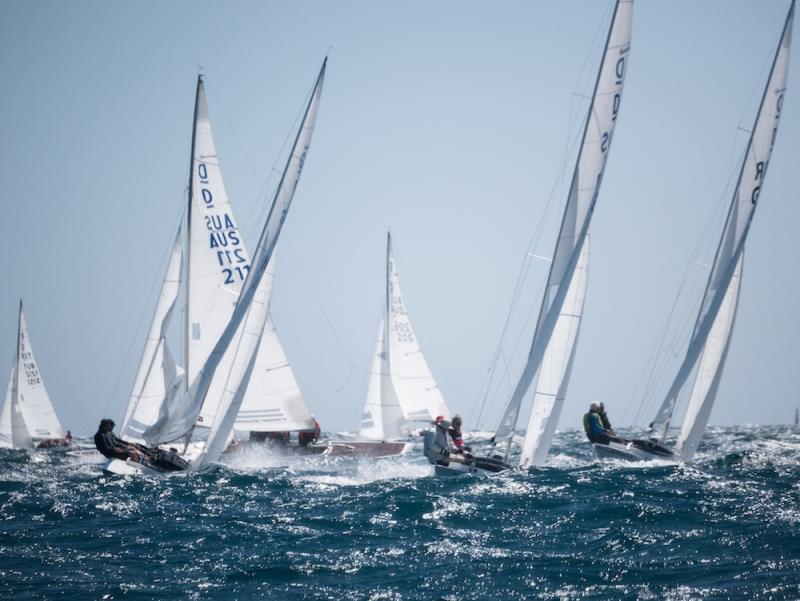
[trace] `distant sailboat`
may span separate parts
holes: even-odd
[[[209,121],[202,77],[198,77],[192,140],[192,159],[190,176],[186,267],[181,279],[181,235],[177,235],[120,436],[149,445],[176,444],[196,466],[215,461],[231,439],[235,422],[243,407],[242,421],[269,429],[313,428],[314,422],[300,396],[275,394],[263,387],[275,384],[275,375],[284,384],[287,378],[283,353],[268,314],[275,271],[270,260],[300,176],[313,132],[327,60],[322,65],[252,261],[247,253],[224,188]],[[183,280],[186,286],[185,369],[176,364],[166,340],[166,330]],[[139,469],[119,460],[111,460],[105,470],[125,474]],[[207,429],[204,437],[195,436],[196,428]]]
[[[381,456],[398,454],[404,450],[406,443],[400,440],[409,436],[413,430],[426,426],[439,415],[450,417],[450,411],[431,372],[412,327],[401,290],[392,246],[391,233],[387,233],[384,316],[380,323],[358,440],[332,442],[330,453]]]
[[[687,462],[692,460],[702,438],[718,390],[735,320],[741,283],[745,243],[759,199],[773,148],[782,111],[786,85],[795,2],[792,0],[748,144],[745,156],[690,342],[682,363],[651,425],[650,440],[594,445],[598,456],[636,460],[676,455]],[[688,405],[674,451],[664,446],[679,396],[686,386],[693,371],[695,376]]]
[[[36,361],[28,334],[26,320],[21,300],[19,308],[18,335],[14,358],[3,405],[0,411],[0,447],[15,449],[31,449],[41,443],[47,444],[48,441],[62,441],[66,444],[65,433],[59,421],[46,390],[40,370]]]
[[[565,398],[582,316],[588,272],[589,247],[588,234],[619,111],[630,44],[633,8],[633,0],[618,0],[614,9],[590,107],[587,114],[583,136],[534,334],[526,364],[494,436],[495,443],[505,443],[505,456],[507,460],[523,401],[536,377],[536,385],[520,463],[522,467],[542,465],[546,459]]]

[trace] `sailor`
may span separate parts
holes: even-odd
[[[583,424],[585,432],[589,440],[593,443],[608,444],[610,440],[610,435],[614,433],[604,427],[600,413],[601,409],[600,403],[592,401],[589,412],[584,415],[583,420]]]
[[[448,466],[451,459],[451,450],[448,439],[451,423],[441,415],[436,417],[433,423],[434,427],[433,431],[429,430],[424,433],[424,453],[430,463]]]
[[[68,430],[64,438],[52,439],[47,439],[40,441],[37,447],[42,448],[65,447],[70,446],[72,440],[72,436],[71,431]]]
[[[603,402],[599,402],[599,414],[602,424],[605,429],[614,432],[606,412],[605,407]]]
[[[454,452],[461,455],[472,450],[465,446],[461,429],[462,425],[462,419],[460,415],[455,415],[452,419],[451,426],[448,430],[448,434],[452,441],[455,448]]]
[[[132,444],[117,438],[112,431],[115,424],[112,419],[102,419],[97,432],[94,436],[94,440],[97,450],[107,458],[115,458],[124,460],[129,459],[139,462],[143,460],[144,456],[142,452]]]
[[[321,434],[321,429],[318,422],[314,417],[314,430],[303,430],[298,433],[298,442],[301,447],[306,447],[311,443],[316,442],[319,438]]]

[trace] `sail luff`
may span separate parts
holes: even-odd
[[[596,203],[621,100],[630,41],[633,0],[618,0],[615,6],[585,125],[577,160],[538,318],[526,364],[505,410],[495,435],[495,440],[508,440],[509,446],[519,416],[521,403],[538,371],[557,322],[579,259]]]
[[[679,396],[695,367],[724,299],[743,251],[764,181],[777,133],[786,87],[791,36],[795,4],[793,0],[789,10],[756,116],[717,250],[687,352],[669,389],[651,425],[651,437],[664,442]]]

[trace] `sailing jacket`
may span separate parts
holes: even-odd
[[[605,427],[604,429],[600,416],[596,413],[591,411],[584,415],[583,421],[584,429],[590,441],[594,442],[597,440],[607,439],[607,433]]]

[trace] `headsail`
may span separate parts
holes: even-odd
[[[747,235],[755,212],[775,141],[785,95],[795,2],[791,4],[753,128],[713,265],[687,352],[675,378],[651,426],[651,436],[661,442],[665,440],[678,397],[703,352],[709,337],[716,324],[723,305],[732,292],[731,285],[737,269],[741,269],[741,260]],[[726,353],[714,350],[716,366],[706,364],[705,370],[721,371]],[[733,317],[732,313],[722,316],[722,322],[731,321],[726,336],[730,335]],[[707,388],[710,395],[709,412],[716,386]],[[736,298],[732,298],[734,312]]]
[[[241,337],[237,345],[231,345],[241,328],[249,335],[248,322],[245,318],[260,286],[296,190],[312,137],[322,91],[327,61],[326,57],[318,76],[297,135],[254,254],[251,266],[231,318],[211,352],[199,375],[193,390],[194,398],[201,406],[210,390],[211,384],[225,354],[230,347],[236,350],[214,423],[202,454],[195,465],[216,461],[232,431],[235,418],[239,411],[248,380],[255,364],[255,355],[261,336],[246,335]],[[248,361],[242,361],[239,357],[245,357]]]
[[[721,378],[722,370],[728,350],[737,310],[744,256],[742,252],[715,322],[712,327],[699,361],[698,369],[686,413],[676,445],[676,452],[686,461],[692,460],[702,438],[714,402]]]
[[[120,432],[123,439],[145,442],[144,431],[156,421],[163,406],[179,391],[183,378],[183,371],[176,363],[169,349],[166,337],[166,333],[179,292],[182,256],[181,241],[181,232],[179,228],[172,250],[156,307]]]
[[[387,308],[387,344],[385,349],[388,354],[389,370],[391,381],[407,421],[429,422],[439,415],[449,416],[450,412],[428,366],[412,328],[400,287],[399,279],[389,233],[387,237]]]
[[[495,441],[507,440],[509,444],[518,420],[521,404],[535,376],[539,372],[562,314],[568,293],[580,259],[596,202],[619,110],[630,44],[633,7],[633,0],[617,0],[612,18],[606,44],[586,122],[580,149],[552,261],[531,347],[525,367],[508,404],[495,435]],[[556,390],[565,389],[569,372],[567,360],[560,370],[565,381],[554,386]],[[555,415],[551,414],[557,421],[557,410]]]
[[[588,279],[589,237],[587,236],[558,320],[543,358],[541,367],[537,378],[531,413],[523,442],[520,463],[523,467],[544,465],[547,457],[566,395],[569,378],[575,354],[576,345],[580,327]]]
[[[371,369],[360,432],[361,437],[372,440],[389,440],[406,436],[409,432],[406,423],[405,417],[390,377],[388,359],[385,342],[385,321],[381,320],[377,343]]]
[[[314,421],[304,401],[300,390],[278,336],[270,315],[268,314],[257,352],[256,360],[234,427],[239,430],[269,432],[314,429]],[[272,291],[274,285],[276,256],[274,252],[264,276],[264,302],[269,310]]]

